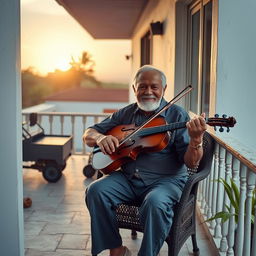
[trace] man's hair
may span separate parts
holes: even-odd
[[[136,86],[137,80],[138,78],[141,73],[148,71],[155,71],[159,73],[161,77],[163,89],[164,88],[166,87],[166,77],[164,73],[160,70],[151,65],[145,65],[138,69],[138,70],[135,75],[134,79],[134,83]]]

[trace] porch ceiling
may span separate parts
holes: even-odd
[[[142,12],[146,6],[149,0],[56,0],[59,4],[63,6],[67,11],[77,22],[81,24],[83,28],[89,32],[95,39],[130,39],[132,35],[133,31]]]

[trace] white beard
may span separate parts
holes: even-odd
[[[151,103],[153,102],[145,102],[144,103],[143,98],[141,102],[137,102],[138,105],[140,109],[144,110],[142,111],[150,112],[156,110],[160,105],[162,97],[159,101],[155,102]]]

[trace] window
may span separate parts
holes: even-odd
[[[212,38],[212,1],[201,0],[196,2],[189,6],[188,11],[188,78],[188,82],[192,85],[193,89],[190,94],[188,106],[189,110],[197,114],[205,112],[207,116],[209,115],[210,97],[211,54]]]
[[[150,31],[148,31],[141,39],[141,66],[152,63],[152,43]]]

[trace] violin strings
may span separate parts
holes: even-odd
[[[137,128],[130,134],[120,141],[119,147],[123,144],[138,132],[147,124],[161,113],[165,110],[171,106],[187,94],[193,89],[191,85],[190,85],[186,87],[179,93],[170,101],[164,106],[156,113],[154,114],[146,121],[140,126]]]

